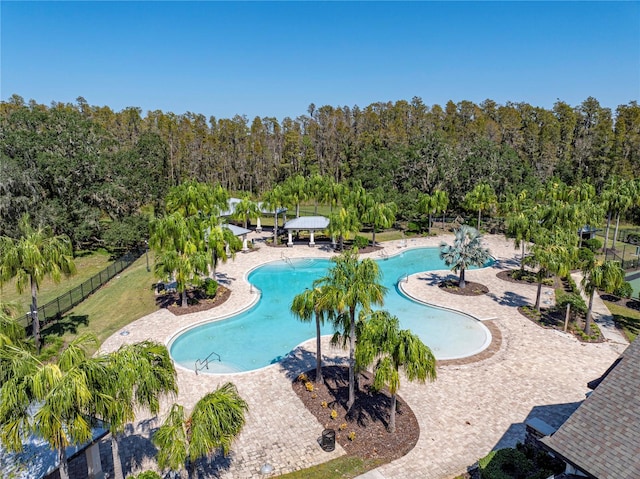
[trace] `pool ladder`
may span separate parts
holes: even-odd
[[[219,362],[221,362],[221,358],[219,354],[215,352],[212,351],[204,360],[197,359],[195,363],[195,372],[197,376],[199,370],[201,370],[205,368],[208,369],[208,366],[212,356],[215,356]]]
[[[408,284],[409,274],[407,273],[404,274],[398,277],[397,284],[399,284],[403,282]]]
[[[281,253],[281,259],[286,263],[292,268],[295,269],[295,267],[293,264],[292,260],[283,253]]]

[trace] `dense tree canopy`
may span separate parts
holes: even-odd
[[[43,219],[58,234],[68,234],[75,247],[109,246],[107,231],[125,222],[144,224],[128,219],[148,213],[148,208],[160,209],[168,189],[189,179],[218,185],[231,192],[243,191],[259,197],[281,183],[292,199],[294,209],[305,193],[295,189],[295,178],[323,177],[335,183],[358,183],[369,191],[382,188],[388,202],[395,201],[404,220],[418,215],[418,197],[440,191],[448,193],[450,211],[462,212],[464,196],[481,182],[491,188],[499,199],[556,177],[571,186],[588,181],[600,192],[611,175],[626,179],[640,176],[640,107],[635,100],[613,111],[591,97],[575,107],[559,101],[550,109],[512,102],[501,105],[489,99],[479,104],[468,101],[428,106],[419,98],[356,107],[310,106],[306,114],[278,121],[270,116],[251,120],[243,116],[222,119],[189,112],[183,114],[127,108],[116,113],[107,106],[90,106],[82,97],[74,104],[56,103],[46,106],[14,96],[0,104],[0,235],[16,235],[19,216],[28,211],[39,224]],[[319,184],[308,200],[330,199],[331,193]]]

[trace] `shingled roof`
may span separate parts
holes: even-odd
[[[620,360],[585,401],[553,435],[542,439],[543,443],[567,462],[590,477],[600,479],[625,479],[640,478],[640,341],[635,341],[623,353]]]

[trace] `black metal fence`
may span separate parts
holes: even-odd
[[[145,249],[140,249],[127,252],[108,267],[76,287],[42,306],[38,307],[38,318],[41,324],[46,324],[52,321],[59,320],[63,314],[69,311],[134,262],[144,253]],[[30,328],[31,322],[31,313],[29,312],[24,316],[25,326]]]

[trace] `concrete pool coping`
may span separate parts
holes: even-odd
[[[512,445],[524,435],[524,420],[534,412],[547,423],[555,425],[572,412],[587,391],[586,382],[601,375],[626,345],[617,343],[583,344],[567,334],[538,327],[520,315],[512,304],[531,301],[535,296],[535,285],[522,285],[503,281],[495,276],[498,270],[515,267],[517,250],[501,236],[485,236],[485,242],[498,261],[492,268],[467,271],[467,279],[488,285],[490,293],[481,298],[454,296],[424,283],[419,274],[411,277],[406,285],[413,295],[428,303],[456,309],[478,318],[496,318],[486,322],[501,332],[501,344],[489,357],[467,364],[453,363],[438,364],[438,379],[433,383],[425,385],[402,382],[400,394],[410,405],[419,421],[421,433],[417,446],[404,457],[377,469],[378,477],[391,478],[417,477],[447,479],[462,472],[476,460],[497,445]],[[202,396],[224,382],[233,381],[250,408],[246,426],[234,446],[227,468],[218,471],[220,478],[254,478],[266,461],[280,474],[312,466],[344,454],[338,446],[332,454],[322,451],[316,441],[323,427],[304,407],[291,388],[291,381],[299,373],[314,367],[315,340],[311,339],[299,347],[279,366],[240,374],[198,375],[181,369],[178,373],[180,392],[177,400],[188,409]],[[250,267],[279,258],[282,252],[291,257],[310,256],[310,248],[305,245],[286,249],[261,246],[258,251],[244,254],[218,268],[219,278],[233,293],[216,313],[229,316],[246,306],[252,295],[243,275]],[[178,317],[161,309],[124,327],[130,334],[122,336],[117,332],[102,345],[102,351],[115,350],[120,344],[149,339],[165,342],[179,330],[211,316],[211,311]],[[147,444],[150,432],[159,421],[140,416],[130,437],[132,443]],[[345,351],[331,347],[323,339],[323,357],[326,365],[344,363]],[[443,239],[450,241],[452,235],[405,240],[406,247],[438,246]],[[384,243],[384,251],[393,254],[404,251],[401,241]],[[153,460],[143,457],[139,467],[126,474],[153,467]],[[321,248],[313,248],[314,257],[332,257],[332,253]],[[166,400],[162,406],[162,415],[166,413],[171,404]],[[137,458],[135,445],[127,452]],[[375,258],[379,251],[361,256]]]

